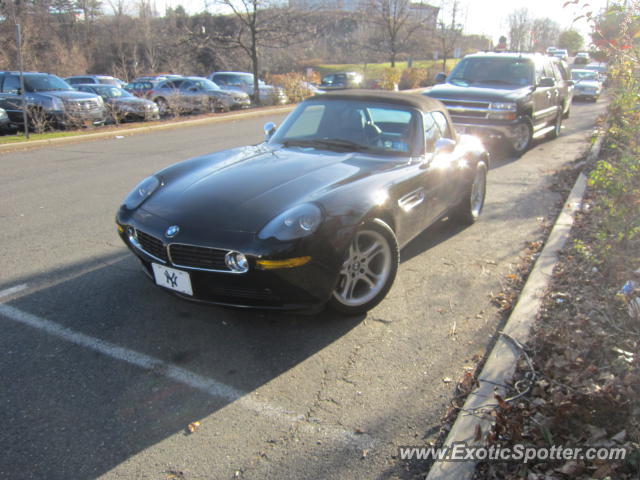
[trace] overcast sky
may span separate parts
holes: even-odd
[[[558,23],[563,30],[573,27],[583,35],[588,45],[589,39],[588,35],[590,28],[584,19],[574,23],[573,20],[583,12],[589,10],[595,13],[606,6],[609,0],[579,0],[580,5],[588,5],[586,9],[573,5],[562,8],[566,0],[459,0],[462,10],[462,20],[467,34],[483,34],[491,38],[496,42],[501,35],[508,36],[507,16],[512,10],[526,7],[534,18],[550,18]],[[157,10],[163,15],[166,6],[173,6],[182,5],[190,13],[195,13],[204,10],[207,0],[155,0]],[[424,2],[437,6],[451,3],[451,0],[435,0]]]

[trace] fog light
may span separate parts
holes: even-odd
[[[245,255],[239,252],[230,251],[226,254],[225,258],[225,262],[227,266],[230,270],[234,272],[241,273],[247,272],[249,268],[249,264],[247,259]]]

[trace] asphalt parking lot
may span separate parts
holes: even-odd
[[[240,478],[406,478],[405,467],[394,458],[398,445],[420,445],[434,436],[452,397],[455,380],[485,352],[498,325],[490,296],[501,289],[502,278],[513,270],[526,242],[542,238],[542,225],[552,219],[560,196],[549,189],[554,171],[586,152],[597,115],[605,110],[603,102],[575,104],[559,140],[538,143],[520,159],[496,155],[490,172],[486,207],[480,222],[466,230],[445,221],[431,227],[403,250],[399,275],[387,299],[365,317],[343,318],[329,312],[307,315],[229,309],[192,304],[161,291],[148,281],[115,233],[114,214],[122,198],[140,179],[173,162],[223,148],[259,142],[264,117],[0,155],[0,214],[2,219],[0,265],[0,368],[3,388],[0,397],[0,478],[82,479],[86,478],[213,479]],[[201,422],[193,434],[187,431],[188,424]]]

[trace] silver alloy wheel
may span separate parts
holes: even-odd
[[[391,248],[385,236],[374,230],[365,230],[358,231],[349,247],[348,254],[341,268],[339,281],[333,295],[338,302],[346,306],[355,307],[363,305],[375,298],[384,288],[391,272],[393,262]]]
[[[530,140],[530,131],[528,126],[525,122],[521,122],[517,124],[514,130],[514,136],[512,140],[512,145],[514,150],[519,153],[524,151],[529,144]]]
[[[471,214],[476,218],[479,216],[484,203],[486,186],[486,170],[479,164],[476,170],[475,177],[472,186],[470,198]]]

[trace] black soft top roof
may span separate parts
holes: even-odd
[[[419,94],[380,91],[374,90],[348,89],[317,95],[312,99],[321,100],[351,100],[376,103],[385,103],[415,108],[422,111],[447,111],[444,107],[438,100]]]

